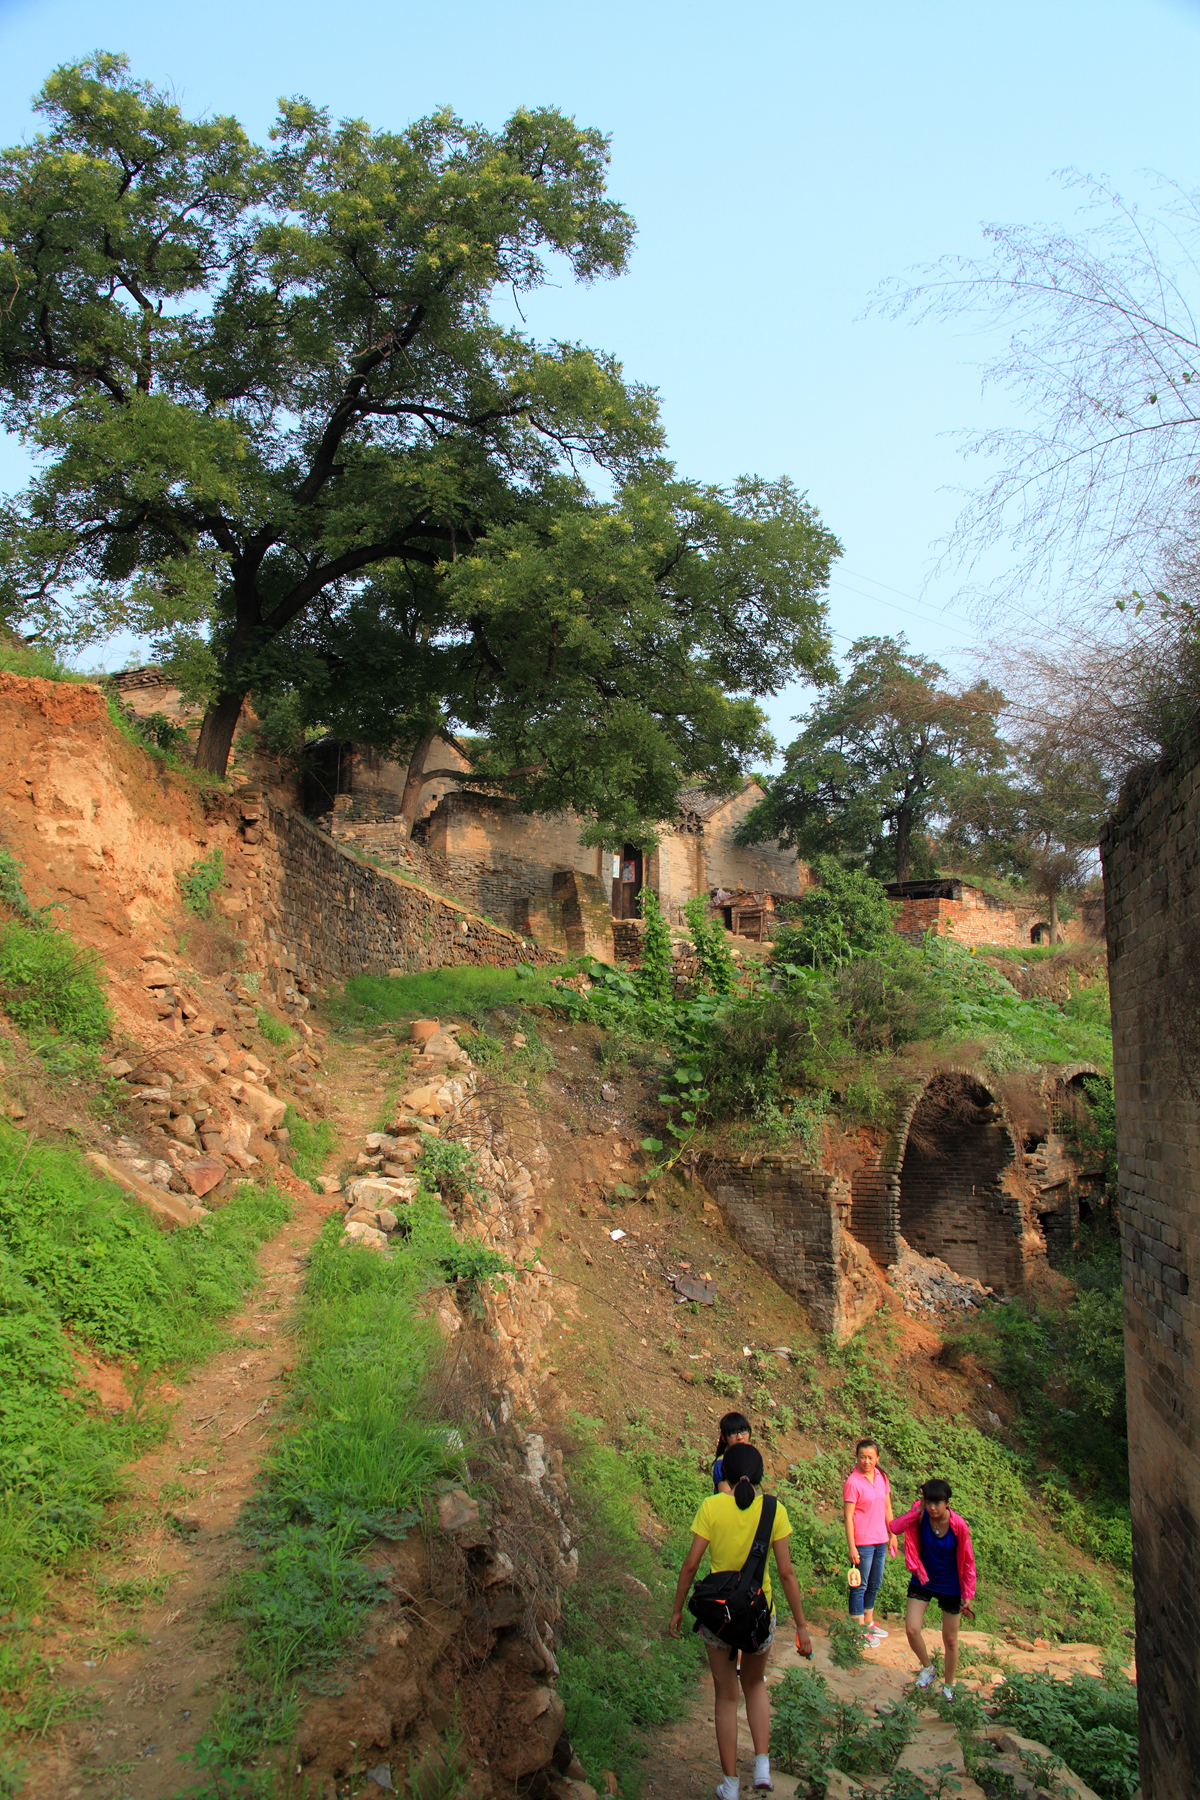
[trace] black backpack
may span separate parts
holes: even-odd
[[[705,1627],[730,1647],[730,1660],[735,1662],[739,1651],[754,1655],[762,1650],[770,1636],[772,1612],[763,1590],[763,1581],[778,1501],[774,1496],[764,1495],[756,1534],[742,1571],[725,1571],[707,1576],[694,1590],[687,1604],[696,1621],[693,1630]]]

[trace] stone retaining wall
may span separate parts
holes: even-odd
[[[1197,1411],[1197,1358],[1200,1353],[1200,1306],[1191,1291],[1191,1266],[1200,1242],[1200,732],[1195,725],[1175,755],[1128,788],[1102,842],[1114,1049],[1114,1091],[1118,1129],[1137,1658],[1145,1677],[1138,1686],[1141,1770],[1145,1800],[1188,1800],[1200,1790],[1200,1711],[1196,1704],[1200,1641],[1194,1597],[1200,1577],[1200,1434]]]

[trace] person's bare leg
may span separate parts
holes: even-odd
[[[715,1722],[718,1752],[723,1774],[728,1777],[736,1774],[739,1687],[738,1670],[735,1661],[731,1661],[728,1650],[705,1644],[715,1691]]]
[[[944,1650],[944,1683],[950,1687],[954,1684],[958,1663],[958,1647],[960,1618],[958,1614],[942,1613],[942,1634]]]
[[[755,1755],[764,1755],[768,1753],[770,1730],[770,1709],[769,1696],[764,1677],[770,1654],[769,1650],[753,1655],[743,1655],[740,1673],[741,1688],[745,1698],[747,1717]]]
[[[924,1668],[930,1666],[931,1660],[922,1629],[928,1602],[910,1598],[907,1602],[905,1622],[906,1637],[910,1646]]]

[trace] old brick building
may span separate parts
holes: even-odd
[[[1196,1602],[1200,1573],[1200,1436],[1197,1429],[1197,1357],[1200,1352],[1200,1313],[1190,1285],[1200,1223],[1200,731],[1194,728],[1173,758],[1129,785],[1103,844],[1120,1171],[1141,1764],[1145,1800],[1189,1800],[1200,1791],[1200,1633]]]

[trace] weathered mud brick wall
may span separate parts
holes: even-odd
[[[1200,1628],[1195,1600],[1200,1578],[1200,1443],[1197,1432],[1197,1355],[1200,1348],[1200,1317],[1189,1283],[1200,1234],[1200,731],[1194,730],[1174,758],[1130,785],[1101,846],[1104,867],[1120,1173],[1134,1571],[1141,1768],[1144,1800],[1189,1800],[1200,1791]]]
[[[386,973],[391,967],[411,971],[465,963],[499,966],[553,963],[562,959],[557,951],[529,946],[516,935],[487,923],[466,909],[353,857],[291,810],[266,805],[262,813],[276,852],[273,909],[279,923],[267,932],[303,962],[317,980],[363,973]]]
[[[715,1198],[737,1242],[772,1272],[783,1288],[803,1304],[813,1324],[844,1342],[876,1307],[877,1289],[866,1252],[846,1230],[843,1222],[850,1209],[849,1184],[796,1156],[782,1152],[759,1156],[703,1159],[699,1168],[701,1179]]]

